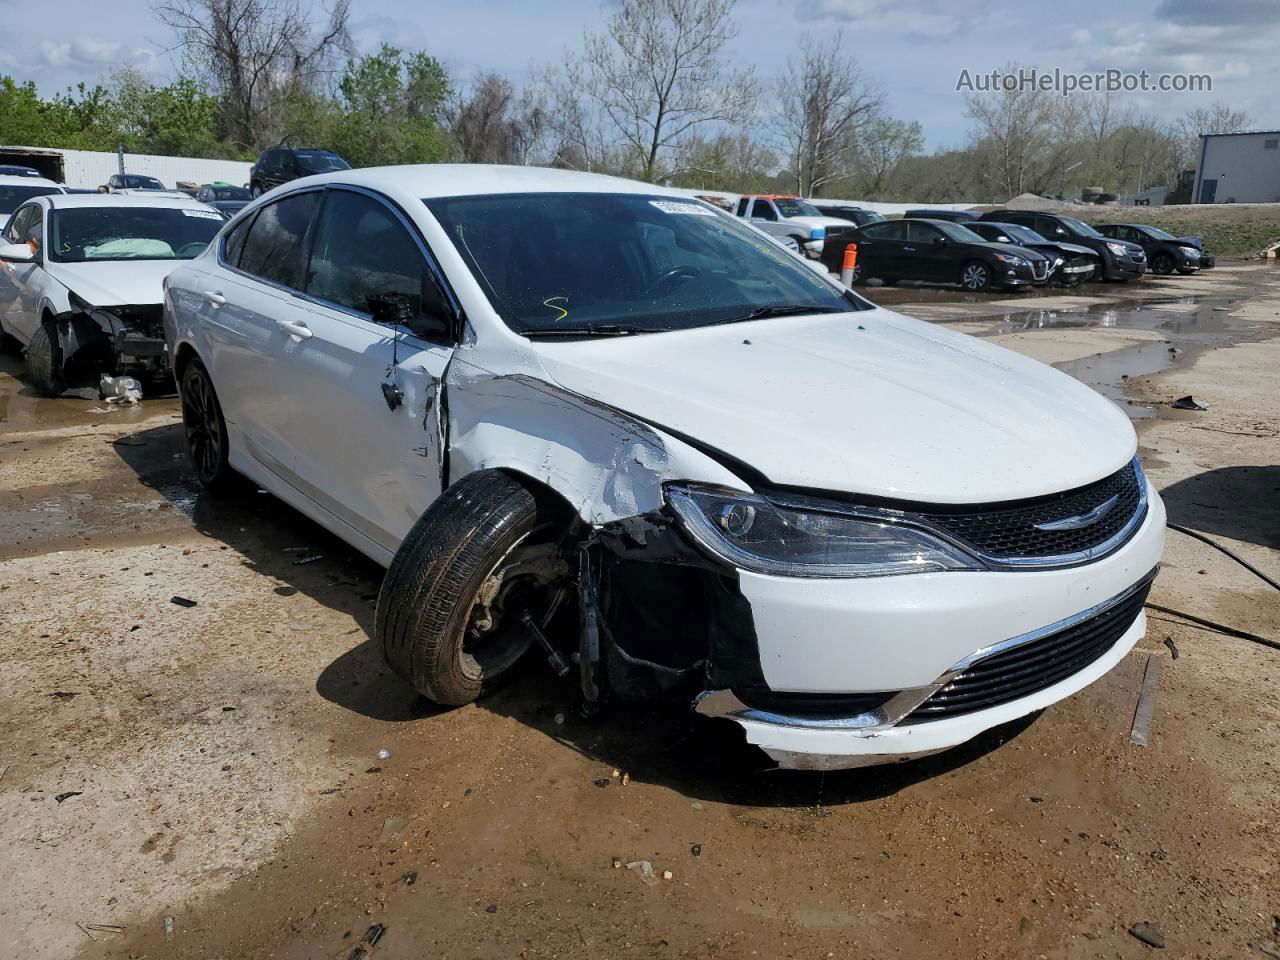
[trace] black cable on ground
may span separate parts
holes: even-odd
[[[1229,549],[1197,531],[1177,524],[1166,522],[1168,528],[1184,534],[1205,543],[1223,553],[1276,589],[1280,591],[1280,583]]]
[[[1223,625],[1203,618],[1170,608],[1151,603],[1145,603],[1147,608],[1179,617],[1196,625],[1233,637],[1248,640],[1280,651],[1280,641],[1274,640]]]

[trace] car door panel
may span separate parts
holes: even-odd
[[[6,281],[0,285],[9,289],[0,291],[0,305],[5,330],[25,345],[29,342],[40,323],[41,303],[47,294],[51,280],[44,266],[43,233],[41,228],[44,212],[40,205],[33,204],[19,212],[24,214],[21,220],[16,216],[10,227],[14,241],[18,243],[28,243],[35,239],[39,247],[35,259],[25,262],[0,261]]]

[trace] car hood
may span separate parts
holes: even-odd
[[[999,253],[1009,256],[1017,256],[1032,261],[1048,259],[1045,255],[1029,247],[998,242],[985,242],[983,246]]]
[[[849,221],[837,218],[824,216],[794,216],[785,218],[785,222],[804,225],[812,227],[852,229],[855,225]]]
[[[79,263],[49,263],[49,271],[57,280],[82,299],[94,306],[110,306],[160,304],[163,298],[162,280],[184,260],[105,260]]]
[[[1136,452],[1136,436],[1127,418],[1114,404],[1064,373],[982,340],[876,308],[869,311],[768,320],[660,334],[569,342],[538,341],[532,345],[551,381],[751,466],[774,484],[936,504],[985,503],[1050,494],[1087,484],[1120,469]]]
[[[1195,247],[1197,249],[1203,250],[1204,239],[1202,235],[1189,235],[1176,238],[1178,243]]]
[[[1046,242],[1032,244],[1033,248],[1043,251],[1050,250],[1072,255],[1080,255],[1097,256],[1097,251],[1090,247],[1071,243],[1055,241],[1044,241]]]

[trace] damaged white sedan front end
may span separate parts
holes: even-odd
[[[783,767],[831,770],[930,754],[1057,701],[1087,685],[1122,659],[1144,631],[1142,604],[1163,550],[1164,510],[1137,463],[1134,431],[1116,407],[1065,374],[983,342],[873,307],[732,217],[653,186],[556,170],[437,166],[340,172],[287,185],[246,208],[203,255],[170,276],[164,321],[196,476],[213,491],[245,474],[388,567],[374,626],[391,667],[439,704],[463,704],[483,695],[527,654],[541,658],[588,703],[670,700],[732,722]]]
[[[201,253],[224,221],[217,211],[182,196],[56,195],[33,198],[15,211],[0,238],[0,332],[14,339],[24,349],[32,385],[42,395],[56,396],[75,381],[96,382],[99,374],[154,376],[167,374],[161,307],[163,280],[177,263]]]

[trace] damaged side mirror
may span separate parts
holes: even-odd
[[[398,293],[370,295],[367,299],[368,308],[374,322],[383,325],[404,327],[415,335],[430,339],[437,339],[450,333],[450,325],[444,317],[427,312],[431,304],[423,302],[420,310],[418,298]]]
[[[2,243],[0,247],[0,260],[12,262],[32,262],[35,258],[35,254],[30,245],[23,243]]]

